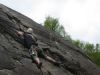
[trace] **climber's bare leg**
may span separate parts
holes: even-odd
[[[51,57],[43,53],[45,59],[49,61],[55,65],[59,66],[61,63],[57,61]],[[45,50],[48,52],[48,49]]]
[[[45,59],[53,63],[57,63],[55,62],[57,61],[52,58],[46,55],[45,54]]]
[[[31,51],[32,55],[31,55],[33,62],[38,66],[36,67],[41,68],[42,64],[37,54],[37,52],[36,48],[32,48],[34,47],[30,48],[32,49],[32,53]]]
[[[38,65],[41,63],[39,58],[37,56],[35,59],[34,57],[34,62]]]

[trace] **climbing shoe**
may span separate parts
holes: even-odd
[[[61,66],[61,62],[55,62],[54,65],[57,66]]]

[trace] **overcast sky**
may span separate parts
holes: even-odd
[[[68,32],[70,36],[74,39],[78,39],[92,43],[100,43],[100,36],[99,32],[100,26],[100,0],[0,0],[0,4],[1,3],[7,6],[8,6],[13,9],[18,11],[27,16],[31,18],[35,21],[39,23],[40,23],[44,24],[43,23],[45,19],[45,17],[49,15],[53,17],[59,18],[60,23],[65,27],[66,32]]]

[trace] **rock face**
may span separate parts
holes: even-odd
[[[34,30],[34,32],[37,36],[39,40],[38,41],[40,47],[43,48],[49,48],[48,52],[44,51],[47,54],[56,60],[64,64],[63,65],[59,67],[54,65],[48,61],[42,58],[40,58],[43,63],[43,65],[42,70],[44,75],[100,75],[100,71],[96,65],[84,54],[80,48],[74,46],[70,41],[66,40],[65,40],[58,35],[54,33],[51,31],[46,30],[43,26],[35,22],[29,18],[7,7],[1,4],[0,5],[0,75],[42,75],[41,71],[40,71],[32,61],[28,52],[28,49],[23,47],[23,41],[20,40],[16,35],[14,31],[14,30],[18,30],[21,28],[24,32],[28,27],[32,27]]]

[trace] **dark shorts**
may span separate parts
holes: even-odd
[[[32,56],[34,56],[34,58],[39,57],[45,58],[45,53],[44,55],[43,49],[42,49],[35,45],[31,45],[31,46],[29,50],[29,54]]]

